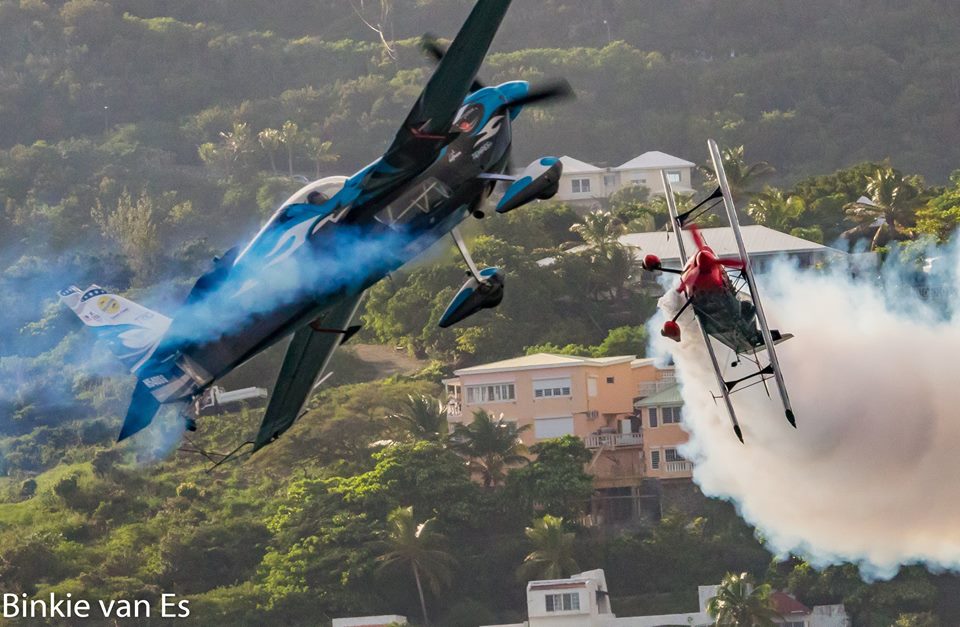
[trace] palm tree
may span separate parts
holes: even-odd
[[[708,600],[707,612],[714,619],[717,626],[728,627],[766,627],[774,625],[774,619],[781,618],[774,608],[770,598],[771,588],[767,583],[754,587],[752,579],[746,572],[739,574],[729,573],[723,578],[715,596]]]
[[[388,516],[389,525],[386,538],[380,545],[383,551],[377,558],[379,564],[378,572],[397,567],[409,567],[414,577],[419,597],[424,623],[429,624],[423,587],[424,583],[435,594],[439,594],[444,585],[448,584],[452,576],[451,570],[454,563],[452,555],[436,547],[443,539],[442,535],[431,530],[435,519],[429,519],[417,525],[415,521],[412,506],[395,508]]]
[[[905,177],[888,165],[877,169],[873,176],[867,178],[866,199],[862,199],[844,206],[847,213],[862,224],[842,233],[844,237],[850,239],[866,234],[875,229],[871,242],[871,251],[882,246],[888,241],[908,239],[910,235],[902,227],[912,226],[915,219],[914,211],[922,191],[922,183],[917,177]]]
[[[522,580],[528,581],[532,579],[559,579],[570,575],[578,571],[579,567],[573,556],[574,551],[575,533],[564,530],[562,517],[556,517],[548,514],[534,521],[533,526],[525,529],[525,535],[533,544],[534,550],[526,556],[518,571],[518,577]]]
[[[253,141],[250,135],[249,126],[245,123],[234,123],[230,132],[220,132],[221,142],[232,163],[239,163],[243,161],[247,155],[253,152]]]
[[[411,435],[415,440],[445,440],[448,436],[447,408],[440,400],[424,395],[415,396],[411,394],[403,404],[404,406],[400,412],[389,415],[388,418]]]
[[[323,164],[335,162],[339,160],[340,156],[332,151],[332,141],[324,140],[319,137],[313,136],[306,141],[306,147],[310,157],[314,160],[316,167],[316,177],[320,178]]]
[[[453,434],[453,448],[469,459],[470,470],[481,475],[485,488],[493,488],[500,484],[505,477],[505,472],[508,467],[527,463],[527,449],[520,439],[520,434],[529,429],[530,424],[518,428],[515,423],[504,421],[502,414],[495,420],[483,409],[474,412],[474,421],[469,425],[457,424]]]
[[[789,232],[796,221],[806,210],[806,205],[803,199],[797,195],[787,196],[780,190],[767,186],[762,192],[754,197],[748,205],[746,210],[756,223],[784,232]]]
[[[598,299],[604,294],[612,291],[618,299],[623,297],[627,283],[632,276],[636,265],[633,251],[618,240],[626,231],[626,225],[609,211],[592,211],[583,217],[583,222],[572,225],[569,230],[581,236],[588,248],[584,253],[596,270],[591,273],[591,285],[584,286],[584,289]]]
[[[586,214],[583,218],[583,222],[572,225],[570,231],[578,234],[591,249],[597,257],[609,259],[612,251],[624,247],[618,240],[626,231],[625,225],[609,211],[598,210]]]
[[[294,151],[297,146],[302,140],[301,134],[298,124],[288,120],[282,126],[280,130],[280,141],[286,148],[288,160],[288,172],[289,176],[293,177],[293,157]]]
[[[721,161],[734,200],[738,200],[751,194],[751,190],[761,178],[771,175],[775,170],[772,165],[765,161],[760,161],[748,165],[745,160],[744,145],[721,150]],[[700,167],[701,171],[709,182],[716,183],[717,178],[712,164]]]
[[[265,128],[258,133],[258,140],[262,148],[267,151],[269,158],[272,172],[276,175],[277,171],[275,160],[275,154],[283,143],[280,130],[272,128]]]

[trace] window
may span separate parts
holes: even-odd
[[[545,439],[558,437],[574,434],[574,421],[572,416],[564,417],[535,418],[534,423],[534,431],[536,439]]]
[[[615,383],[615,377],[606,377],[606,382],[607,384],[611,384]]]
[[[660,450],[655,450],[650,453],[651,468],[655,470],[660,468]]]
[[[597,382],[598,382],[596,377],[590,376],[587,380],[587,389],[589,397],[596,397],[598,393],[597,388]]]
[[[511,383],[502,383],[504,384],[481,385],[466,386],[467,404],[476,404],[488,402],[510,401],[516,399],[515,392],[515,386]]]
[[[442,182],[434,178],[429,178],[414,186],[375,215],[375,220],[394,228],[404,225],[428,213],[437,205],[447,200],[451,194],[451,190]]]
[[[677,453],[676,449],[672,448],[668,448],[664,450],[664,457],[666,462],[670,462],[683,461],[683,457]]]
[[[649,414],[649,418],[650,428],[654,428],[658,426],[658,419],[657,408],[651,408],[648,409]]]
[[[579,593],[570,593],[550,594],[546,595],[546,612],[555,612],[576,610],[580,610]]]
[[[681,171],[667,171],[667,178],[670,184],[676,184],[681,182]]]
[[[572,193],[589,193],[591,190],[590,179],[574,179],[571,181],[572,185]]]
[[[612,174],[604,175],[604,185],[608,187],[613,187],[616,183],[616,175]]]
[[[679,424],[681,421],[681,407],[677,406],[672,407],[664,407],[660,408],[662,413],[662,424]]]
[[[565,397],[571,396],[571,382],[570,378],[563,378],[559,379],[553,379],[535,380],[533,384],[534,394],[534,398]]]

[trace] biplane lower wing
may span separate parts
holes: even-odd
[[[288,347],[269,403],[254,443],[254,452],[273,441],[289,428],[299,418],[302,408],[319,377],[323,374],[338,346],[351,336],[358,328],[349,326],[362,300],[362,293],[345,298],[330,309],[318,322],[305,326],[295,333]]]

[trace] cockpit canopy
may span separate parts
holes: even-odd
[[[301,188],[285,201],[281,206],[284,207],[294,204],[305,203],[311,192],[318,191],[328,198],[332,198],[337,193],[341,190],[348,178],[344,176],[330,176],[312,182]]]

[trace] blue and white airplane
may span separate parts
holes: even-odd
[[[235,247],[214,261],[213,269],[198,279],[182,308],[171,319],[94,285],[84,291],[73,286],[60,292],[61,300],[105,339],[138,379],[118,440],[123,440],[149,425],[162,404],[182,404],[188,429],[196,429],[188,408],[217,380],[272,345],[293,334],[252,450],[256,451],[277,438],[293,424],[336,349],[360,328],[351,324],[365,290],[451,232],[466,263],[469,277],[441,318],[440,326],[447,327],[485,308],[495,307],[503,297],[503,274],[498,268],[477,268],[455,227],[468,216],[483,217],[482,206],[500,180],[510,183],[495,209],[501,214],[537,199],[548,199],[557,192],[562,165],[554,156],[537,159],[518,176],[510,175],[511,123],[526,105],[573,94],[565,81],[536,88],[521,80],[484,88],[475,77],[511,0],[479,0],[447,52],[428,39],[423,47],[440,62],[385,154],[349,178],[332,176],[309,184],[288,200],[245,247]]]

